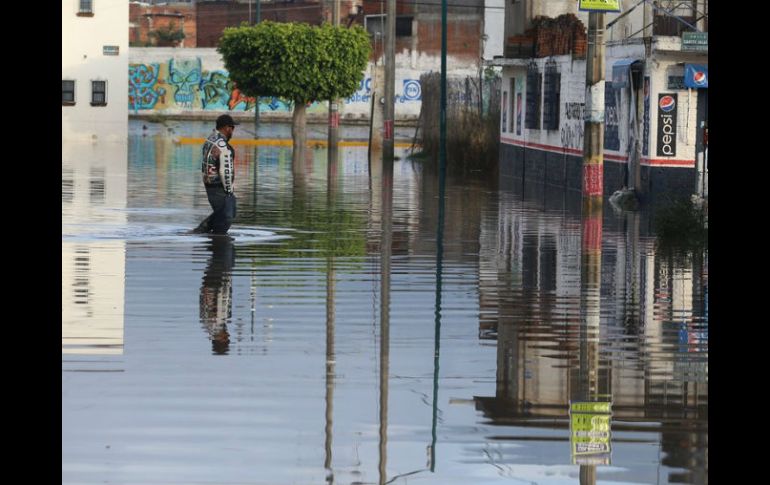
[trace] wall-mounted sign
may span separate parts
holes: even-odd
[[[658,121],[657,156],[672,157],[676,155],[677,113],[677,93],[660,93],[658,103]]]
[[[584,11],[609,12],[620,12],[620,0],[579,0],[579,10]]]
[[[682,32],[682,51],[708,51],[708,32]]]
[[[119,46],[115,46],[105,45],[103,47],[103,55],[112,55],[116,56],[119,55]]]
[[[689,88],[695,88],[697,89],[708,88],[708,67],[703,65],[691,64],[686,64],[685,68],[684,85]]]

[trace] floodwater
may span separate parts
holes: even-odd
[[[495,184],[448,179],[440,228],[438,177],[403,159],[395,162],[392,184],[369,178],[366,147],[345,146],[330,187],[325,149],[315,149],[293,168],[290,147],[235,145],[238,216],[228,238],[183,234],[210,213],[198,172],[198,144],[180,141],[178,135],[203,137],[210,127],[187,122],[168,127],[130,121],[128,144],[62,144],[62,484],[443,484],[708,483],[708,253],[658,251],[649,213],[616,213],[606,204],[600,221],[581,221],[580,195],[541,187],[496,188]],[[576,402],[610,403],[609,409],[578,412]]]

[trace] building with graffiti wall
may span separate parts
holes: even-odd
[[[128,86],[126,75],[128,68],[128,9],[124,0],[103,0],[96,2],[88,0],[63,0],[62,5],[62,138],[74,139],[126,140],[128,123],[127,107],[125,102]]]
[[[180,48],[132,48],[128,65],[129,83],[127,105],[130,115],[142,117],[157,115],[172,117],[214,119],[220,112],[227,111],[237,118],[253,119],[256,100],[241,93],[230,79],[220,54],[213,48],[184,49]],[[399,120],[416,120],[420,112],[422,93],[419,79],[422,73],[439,70],[440,66],[440,57],[423,55],[415,62],[410,54],[402,53],[397,55],[396,84],[396,115]],[[372,101],[371,97],[374,63],[370,62],[357,91],[346,99],[340,113],[345,121],[369,120]],[[274,97],[263,97],[259,101],[260,116],[268,120],[291,120],[292,102]],[[454,75],[472,76],[477,74],[477,66],[455,59],[452,63]],[[328,115],[328,102],[312,103],[308,110],[309,119],[325,120]]]
[[[604,190],[607,195],[623,187],[635,188],[642,198],[651,193],[707,193],[708,68],[707,45],[707,1],[682,2],[677,8],[667,2],[642,2],[621,0],[621,13],[606,14],[604,105]],[[534,181],[581,190],[582,165],[588,13],[578,11],[578,2],[523,0],[506,5],[504,55],[490,63],[502,67],[500,177],[505,179]]]

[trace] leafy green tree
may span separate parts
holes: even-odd
[[[306,106],[313,102],[348,97],[354,93],[364,75],[370,52],[370,42],[368,34],[359,26],[351,28],[337,27],[327,24],[316,26],[300,23],[280,23],[265,21],[253,26],[244,25],[225,29],[218,45],[218,50],[224,59],[225,66],[240,91],[249,96],[277,96],[294,102],[292,131],[295,160],[306,145]]]
[[[174,22],[164,27],[161,27],[148,33],[148,37],[155,37],[157,46],[175,46],[186,37],[182,29],[175,26]]]

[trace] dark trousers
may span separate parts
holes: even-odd
[[[206,186],[207,197],[213,210],[212,214],[202,221],[200,225],[192,232],[201,233],[226,234],[230,227],[236,215],[236,198],[234,194],[227,194],[220,184],[215,186]]]

